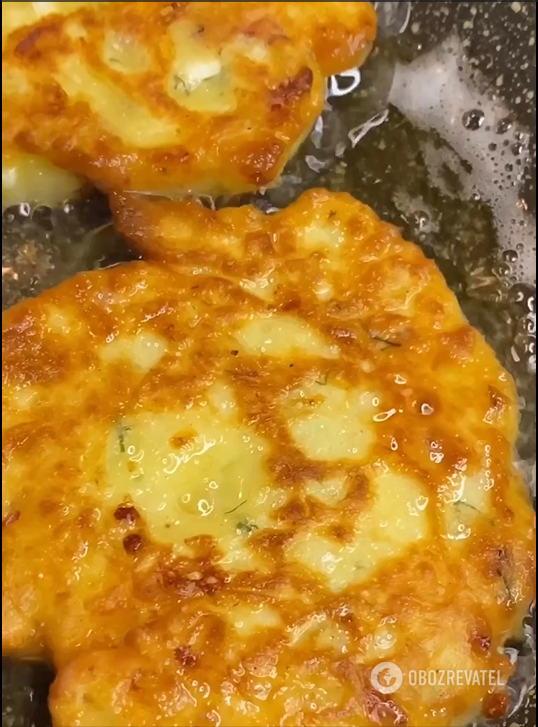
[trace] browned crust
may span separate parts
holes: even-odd
[[[375,37],[375,14],[370,3],[316,3],[315,13],[309,3],[110,3],[89,3],[63,16],[47,16],[34,25],[18,28],[4,39],[2,137],[3,153],[20,151],[43,156],[56,165],[93,181],[104,189],[177,192],[234,193],[252,190],[271,184],[310,129],[323,106],[324,74],[362,60]],[[234,88],[235,109],[204,112],[183,107],[169,95],[168,85],[174,62],[174,50],[169,28],[176,22],[187,22],[199,31],[205,45],[220,52],[236,43],[257,42],[267,56],[263,61],[243,50],[222,55],[226,79]],[[77,63],[130,99],[135,107],[148,111],[148,130],[158,123],[170,124],[170,134],[158,144],[136,144],[123,138],[121,126],[129,127],[129,110],[117,131],[111,130],[89,94],[68,95],[59,76],[63,63],[74,70]],[[148,67],[129,74],[103,60],[103,44],[111,32],[131,38],[148,52]]]
[[[145,235],[150,253],[166,261],[137,263],[82,275],[5,313],[3,319],[3,649],[9,652],[52,653],[60,672],[50,700],[56,724],[180,725],[207,724],[239,725],[278,724],[289,709],[296,725],[378,724],[391,719],[414,726],[448,725],[474,706],[493,713],[504,699],[497,691],[474,686],[456,695],[403,690],[387,699],[371,688],[367,646],[380,619],[396,625],[400,640],[390,657],[404,669],[427,668],[439,656],[436,649],[453,647],[477,668],[509,674],[511,668],[498,649],[512,632],[533,594],[534,535],[532,509],[511,460],[518,422],[515,386],[482,338],[466,322],[435,266],[364,206],[347,196],[315,189],[282,213],[266,217],[251,209],[211,212],[189,205],[114,202],[120,226],[133,238],[128,220]],[[211,536],[192,538],[192,557],[174,556],[169,547],[153,539],[146,514],[124,497],[104,506],[101,497],[103,438],[118,421],[141,410],[157,415],[204,400],[209,385],[224,380],[236,396],[240,421],[269,443],[265,470],[273,485],[287,493],[270,526],[248,532],[248,546],[267,571],[226,571]],[[427,503],[427,537],[385,561],[365,580],[333,593],[319,574],[285,557],[298,535],[315,526],[332,542],[346,548],[357,520],[373,501],[370,462],[379,462],[417,480]],[[365,461],[310,459],[293,441],[281,403],[282,396],[312,379],[383,392],[383,406],[399,413],[376,424],[376,440]],[[338,359],[292,354],[279,359],[239,351],[231,333],[253,316],[296,315],[339,351]],[[474,523],[471,536],[456,545],[444,540],[438,502],[449,478],[485,467],[493,491],[489,507]],[[167,341],[166,357],[143,375],[126,360],[102,361],[98,350],[114,337],[142,332]],[[287,639],[314,614],[331,621],[346,635],[348,652],[338,653],[310,636],[293,648]],[[238,638],[228,617],[240,603],[249,609],[265,606],[277,613],[281,623]],[[324,505],[307,493],[306,483],[336,476],[345,473],[345,493],[338,505]],[[340,253],[304,239],[305,229],[341,233]],[[259,298],[241,289],[240,282],[262,275],[273,277],[271,294]],[[330,298],[320,299],[314,292],[320,279],[333,286]],[[192,433],[178,429],[173,446],[187,447]],[[242,712],[241,699],[257,704],[259,712]],[[200,684],[207,685],[207,698],[191,698]],[[321,708],[306,711],[311,700],[310,683]],[[272,699],[257,699],[264,683]],[[236,258],[225,244],[237,238]],[[299,702],[286,703],[288,689]],[[21,407],[21,396],[35,394]]]

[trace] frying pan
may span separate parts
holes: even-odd
[[[435,260],[458,297],[468,320],[484,333],[518,383],[521,420],[518,462],[535,497],[536,447],[536,2],[384,2],[377,3],[381,24],[381,40],[366,67],[331,80],[327,108],[299,157],[290,164],[279,187],[253,199],[209,201],[232,204],[252,201],[267,210],[287,204],[306,187],[314,185],[349,191],[397,226]],[[105,266],[136,257],[111,229],[106,201],[99,194],[56,210],[25,205],[4,210],[2,222],[2,298],[3,309],[81,270]],[[45,700],[52,674],[46,665],[2,660],[2,727],[47,727],[50,723]],[[535,611],[525,621],[523,640],[505,645],[518,670],[510,685],[512,711],[502,727],[534,727],[536,723],[535,664]]]

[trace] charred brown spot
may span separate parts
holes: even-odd
[[[137,692],[141,691],[141,684],[140,684],[142,680],[144,675],[142,669],[136,669],[133,673],[130,680],[129,687],[130,691]]]
[[[466,325],[456,330],[446,334],[441,337],[442,348],[442,352],[439,356],[448,354],[449,357],[454,360],[465,360],[469,358],[472,352],[476,342],[476,333],[470,326]],[[437,365],[443,365],[443,361],[441,357],[436,362]]]
[[[50,500],[41,500],[38,506],[40,513],[44,516],[48,516],[55,512],[60,508],[57,502]]]
[[[117,521],[124,522],[128,523],[130,525],[134,524],[139,518],[139,514],[135,507],[131,505],[121,505],[116,509],[114,513],[114,517]]]
[[[392,700],[388,700],[384,701],[377,693],[369,692],[366,696],[366,712],[370,720],[375,724],[386,726],[408,725],[408,718],[405,712]]]
[[[47,114],[53,115],[61,113],[65,111],[68,101],[68,97],[59,84],[53,82],[43,84],[40,88],[40,100],[46,110]],[[22,143],[32,144],[32,134],[25,133],[17,134],[17,139]],[[62,145],[59,140],[57,145]]]
[[[171,448],[176,449],[181,449],[187,446],[195,440],[196,434],[192,431],[189,432],[179,433],[173,436],[169,440],[169,444]]]
[[[294,536],[292,532],[272,531],[265,530],[258,535],[253,535],[256,546],[264,550],[277,551],[282,550],[286,545]]]
[[[55,27],[40,25],[31,30],[15,47],[15,54],[21,56],[29,58],[34,57],[40,54],[40,50],[37,48],[37,44],[41,39],[55,31]]]
[[[368,499],[370,491],[369,480],[361,470],[354,470],[349,473],[346,479],[347,489],[345,500],[346,506],[347,506],[353,503],[357,505],[364,505]]]
[[[191,668],[195,666],[198,659],[197,655],[192,652],[188,647],[179,647],[174,650],[174,656],[177,662],[183,667],[187,668]]]
[[[202,591],[207,595],[212,595],[218,591],[221,590],[224,585],[225,581],[220,574],[215,571],[212,571],[205,575],[202,579],[198,584]]]
[[[189,159],[190,155],[186,149],[182,147],[178,147],[174,149],[160,150],[153,150],[151,155],[152,161],[162,174],[166,174],[177,166],[185,163]]]
[[[489,385],[488,389],[490,404],[486,417],[486,421],[490,422],[496,418],[504,412],[506,408],[506,401],[503,395],[498,390]]]
[[[489,653],[491,646],[491,637],[477,634],[472,637],[471,641],[471,645],[474,652],[478,654],[482,653],[485,654]]]
[[[307,509],[304,503],[296,499],[295,498],[279,509],[278,514],[278,519],[281,521],[288,521],[295,524],[301,522],[307,517],[308,513]]]
[[[398,342],[388,337],[383,337],[376,335],[371,335],[371,338],[376,348],[382,351],[392,348],[401,348],[401,343]]]
[[[175,21],[179,17],[182,12],[185,3],[175,2],[170,2],[166,7],[161,10],[161,16],[163,20],[165,25],[168,25]]]
[[[486,696],[484,700],[482,709],[483,715],[489,719],[496,720],[501,720],[505,717],[509,703],[509,699],[507,694],[497,692]]]
[[[94,525],[98,516],[98,514],[95,509],[89,508],[83,510],[77,518],[76,520],[78,528],[92,528]]]
[[[340,542],[350,542],[353,538],[353,529],[345,526],[345,525],[337,523],[329,527],[329,536],[334,539]]]
[[[324,473],[322,467],[310,461],[298,454],[296,459],[290,457],[290,460],[273,459],[268,462],[269,469],[281,485],[286,486],[298,485],[311,480],[319,480],[323,479]]]
[[[177,571],[171,568],[161,571],[161,577],[163,586],[168,587],[175,587],[182,579],[181,574]]]
[[[494,556],[495,574],[499,576],[502,576],[509,562],[509,557],[506,548],[502,547],[495,550]]]
[[[192,571],[185,574],[173,569],[167,569],[161,573],[162,583],[164,587],[170,588],[184,598],[195,597],[199,597],[205,595],[212,595],[223,588],[228,581],[228,577],[225,573],[221,573],[215,569],[202,566],[200,571]]]
[[[126,552],[130,554],[134,554],[140,550],[143,544],[143,539],[139,534],[133,533],[133,534],[126,536],[123,541],[123,546]]]
[[[302,303],[300,297],[296,296],[291,298],[281,306],[281,310],[285,312],[289,312],[300,311]]]
[[[269,17],[264,17],[252,22],[245,31],[245,35],[249,37],[256,37],[271,45],[279,40],[287,38],[287,37],[278,23],[273,19]]]
[[[232,159],[233,165],[239,166],[250,183],[258,186],[262,186],[272,181],[285,149],[282,143],[276,140],[272,140],[264,143],[247,143],[241,146],[236,157]]]
[[[303,96],[311,90],[314,77],[311,68],[307,67],[303,67],[296,76],[287,80],[271,91],[271,106],[273,110],[283,108],[297,101]]]
[[[20,511],[16,510],[9,513],[3,518],[2,523],[2,528],[6,527],[18,521],[20,517]]]
[[[355,619],[355,615],[347,609],[343,609],[338,612],[337,616],[339,620],[342,624],[346,624],[348,625],[354,623]]]
[[[254,382],[260,378],[260,372],[254,369],[241,368],[241,369],[230,372],[234,379],[238,381],[239,383],[243,382],[247,383]]]
[[[271,44],[278,40],[286,37],[282,30],[276,21],[270,18],[261,18],[251,23],[245,32],[246,36],[259,38]]]
[[[438,412],[440,406],[439,401],[431,396],[427,398],[421,397],[416,401],[415,406],[417,412],[423,416],[431,416]]]
[[[269,234],[256,231],[256,232],[247,234],[245,237],[245,246],[248,251],[255,255],[274,255],[275,249],[271,235]],[[255,275],[257,270],[256,266],[252,266],[252,274]]]
[[[343,328],[333,328],[332,333],[333,337],[340,342],[348,343],[356,341],[357,337],[356,333],[352,330]]]

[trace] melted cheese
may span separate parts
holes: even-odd
[[[43,158],[13,152],[2,154],[2,207],[4,208],[26,202],[31,202],[48,206],[56,206],[65,201],[72,198],[79,192],[83,185],[82,181],[74,175],[55,167]]]
[[[84,176],[104,190],[145,191],[166,194],[220,194],[252,191],[275,182],[312,127],[323,106],[324,79],[311,43],[311,35],[319,31],[314,22],[307,36],[299,25],[288,34],[281,25],[276,8],[266,4],[224,3],[126,3],[3,3],[3,73],[8,81],[3,86],[3,141],[18,151],[36,153],[57,166]],[[333,12],[325,13],[323,32],[342,29],[339,17],[343,9],[328,2]],[[337,44],[342,50],[347,41],[345,34]]]
[[[283,407],[289,420],[290,431],[296,443],[309,459],[338,460],[344,459],[362,460],[367,456],[375,439],[373,418],[378,400],[376,396],[359,390],[346,390],[324,382],[311,381],[308,385],[293,391],[283,401]]]
[[[90,71],[84,63],[74,58],[62,64],[56,77],[58,82],[74,103],[80,100],[90,102],[106,129],[127,144],[139,148],[147,148],[175,143],[178,137],[177,128],[173,123],[158,119],[143,106],[137,103],[125,93],[105,80],[100,79]]]
[[[100,354],[102,359],[106,362],[119,361],[123,360],[127,363],[131,363],[144,371],[148,371],[154,367],[160,360],[166,351],[166,342],[160,337],[143,332],[139,332],[135,337],[121,337],[113,339],[100,349]]]
[[[150,63],[150,56],[147,48],[134,37],[127,34],[123,34],[116,32],[107,33],[103,47],[103,59],[112,69],[120,73],[131,74],[141,73],[149,69]]]
[[[321,576],[333,591],[337,592],[367,579],[387,559],[400,553],[403,547],[425,538],[428,532],[425,506],[416,507],[424,498],[420,483],[388,472],[376,477],[373,500],[353,523],[353,533],[349,541],[341,544],[333,541],[314,529],[303,537],[297,539],[287,555]]]
[[[177,553],[189,553],[188,539],[211,534],[223,555],[222,564],[230,568],[255,568],[256,562],[246,546],[249,534],[270,524],[272,510],[285,501],[281,493],[271,489],[263,466],[268,453],[264,441],[248,428],[240,425],[229,389],[218,387],[216,402],[210,399],[201,406],[168,415],[156,416],[135,415],[118,423],[109,436],[107,463],[109,483],[106,496],[113,502],[131,501],[145,514],[152,536],[159,542],[173,544]]]
[[[336,347],[327,345],[319,334],[301,320],[295,317],[282,315],[263,319],[252,319],[237,332],[235,337],[244,352],[249,354],[282,357],[293,357],[294,352],[299,356],[307,355],[333,359],[339,355]]]
[[[175,57],[168,83],[169,95],[187,110],[209,113],[233,113],[237,105],[229,74],[224,68],[221,52],[208,46],[198,28],[186,22],[180,21],[169,27],[175,49]]]

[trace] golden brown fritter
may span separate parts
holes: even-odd
[[[73,7],[57,10],[64,3],[47,3],[47,15],[36,17],[35,3],[3,3],[3,6],[28,6],[16,9],[6,7],[3,40],[3,153],[41,155],[56,166],[89,179],[103,189],[152,191],[175,195],[183,193],[234,193],[253,190],[273,183],[310,130],[324,103],[324,75],[364,60],[375,36],[375,13],[371,3],[171,2],[101,2],[65,4]]]
[[[50,654],[59,670],[50,701],[55,726],[234,725],[450,725],[469,712],[494,713],[506,702],[501,687],[452,685],[444,689],[410,686],[409,670],[497,669],[505,679],[512,667],[498,649],[516,629],[533,592],[533,512],[511,457],[518,423],[515,386],[480,335],[468,325],[435,265],[367,208],[346,195],[313,190],[285,211],[269,217],[249,208],[209,212],[190,205],[118,208],[118,219],[125,230],[132,216],[159,255],[168,247],[168,258],[86,273],[7,312],[3,318],[3,650],[12,653]],[[385,697],[370,684],[371,669],[384,660],[398,663],[406,678],[398,693]]]

